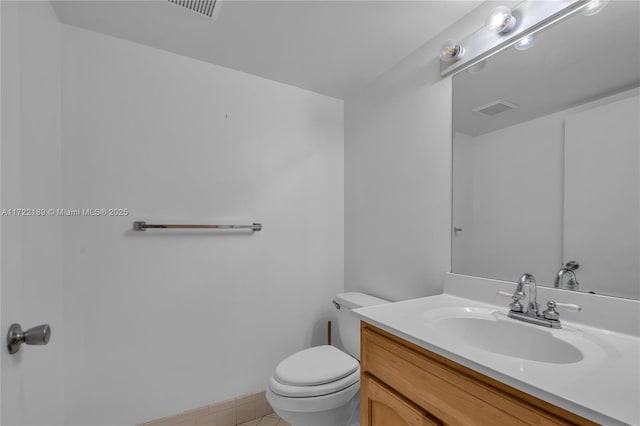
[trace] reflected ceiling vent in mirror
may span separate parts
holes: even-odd
[[[201,14],[213,19],[213,15],[217,1],[218,0],[167,0],[173,4],[184,7],[196,13]]]
[[[489,116],[494,116],[519,107],[515,104],[502,99],[497,100],[492,102],[478,107],[473,109],[473,111],[482,114]]]

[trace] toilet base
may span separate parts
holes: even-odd
[[[292,426],[360,426],[360,390],[345,404],[328,410],[305,412],[287,410],[277,406],[277,404],[271,404],[274,411],[278,416],[286,421]],[[267,399],[269,399],[269,390],[267,393]]]

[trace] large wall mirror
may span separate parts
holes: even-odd
[[[534,274],[539,284],[554,286],[563,267],[562,287],[599,294],[638,299],[640,295],[640,5],[639,1],[611,1],[599,13],[589,16],[578,12],[540,32],[533,42],[509,47],[478,64],[454,75],[453,205],[452,272],[462,274],[515,282],[524,271]]]

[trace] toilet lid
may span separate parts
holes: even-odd
[[[357,360],[333,346],[328,345],[324,345],[303,350],[293,354],[282,361],[278,365],[275,370],[274,377],[280,383],[293,386],[314,386],[333,382],[350,375],[356,371],[359,367]]]
[[[359,390],[360,370],[358,367],[352,374],[332,382],[319,385],[309,386],[296,386],[283,384],[276,380],[274,376],[271,377],[269,383],[269,389],[275,394],[285,397],[301,398],[318,397],[332,394],[336,395],[339,391],[350,389],[354,386],[358,386]],[[343,396],[347,396],[350,393],[348,392]]]

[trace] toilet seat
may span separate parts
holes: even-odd
[[[297,352],[285,359],[277,366],[273,375],[270,379],[269,387],[277,395],[296,398],[321,396],[341,391],[358,382],[360,377],[360,369],[358,361],[335,347],[326,345],[311,348]]]

